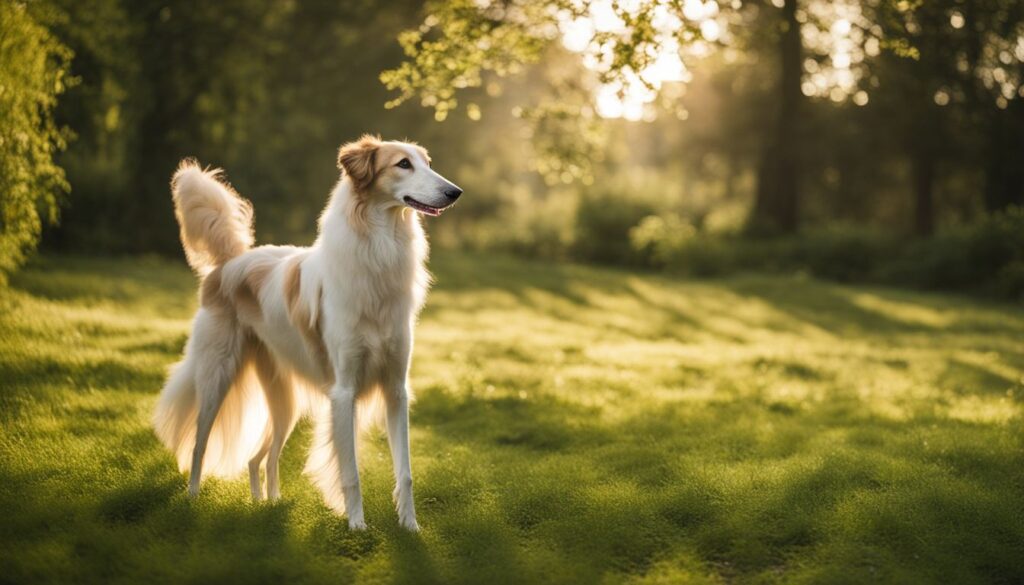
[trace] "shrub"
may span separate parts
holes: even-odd
[[[0,221],[0,279],[23,263],[28,252],[36,246],[44,219],[55,222],[57,214],[57,195],[68,189],[62,169],[54,163],[53,154],[65,145],[65,134],[54,125],[52,111],[66,83],[70,52],[36,21],[26,6],[15,2],[0,2],[0,91]]]
[[[646,217],[654,214],[656,210],[650,203],[633,199],[627,194],[619,194],[612,192],[600,192],[581,198],[576,212],[575,231],[572,253],[575,258],[586,261],[609,264],[638,264],[643,262],[643,256],[632,247],[630,239],[630,231]]]
[[[843,224],[836,224],[825,228],[807,231],[793,241],[792,249],[793,259],[799,267],[819,277],[845,282],[872,280],[880,266],[891,258],[901,245],[897,239],[868,228]]]
[[[696,229],[688,222],[675,213],[647,216],[629,231],[629,239],[633,250],[655,266],[664,266],[670,263],[696,234]]]
[[[740,271],[769,272],[806,272],[816,277],[844,282],[869,282],[934,289],[979,292],[1004,298],[1024,299],[1024,209],[1012,208],[1004,212],[988,216],[975,223],[945,230],[928,239],[909,240],[861,226],[835,225],[806,231],[793,237],[756,239],[697,233],[687,222],[672,214],[646,217],[629,232],[634,253],[651,265],[682,274],[697,276],[714,276]]]
[[[750,269],[750,258],[746,255],[741,243],[734,238],[704,235],[690,239],[681,249],[672,266],[673,271],[694,276],[717,276],[727,274],[739,270]]]
[[[992,292],[1001,297],[1010,298],[1019,301],[1024,301],[1024,261],[1018,260],[1010,263],[1002,268],[992,283]]]
[[[1024,292],[1024,277],[1021,273],[1024,262],[1024,208],[1014,207],[1002,212],[988,216],[974,223],[942,231],[934,237],[914,242],[897,258],[884,267],[883,280],[925,288],[961,290],[979,290],[1004,296],[1019,298]]]

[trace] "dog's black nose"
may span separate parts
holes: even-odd
[[[450,199],[454,201],[454,200],[458,199],[463,192],[460,188],[456,187],[451,188],[444,191],[444,195]]]

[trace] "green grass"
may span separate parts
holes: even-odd
[[[198,501],[185,498],[185,481],[147,423],[164,373],[185,342],[195,302],[194,281],[182,265],[145,260],[46,259],[18,275],[0,298],[0,583],[304,582],[508,583],[541,582],[722,583],[843,582],[1021,583],[1024,579],[1024,311],[965,299],[832,285],[799,278],[742,277],[719,281],[685,282],[611,271],[439,253],[432,264],[439,280],[419,325],[414,367],[413,462],[421,535],[400,531],[390,500],[390,465],[384,437],[374,433],[360,446],[369,532],[353,533],[327,510],[301,470],[311,432],[302,424],[284,451],[282,502],[253,504],[244,479],[207,482]]]

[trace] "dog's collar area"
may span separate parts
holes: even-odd
[[[434,207],[418,201],[409,196],[404,196],[403,201],[410,207],[422,213],[435,217],[440,215],[444,211],[445,207]]]

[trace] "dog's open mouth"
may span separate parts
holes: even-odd
[[[434,207],[418,201],[409,196],[404,196],[403,200],[407,205],[420,212],[435,217],[440,215],[447,207]]]

